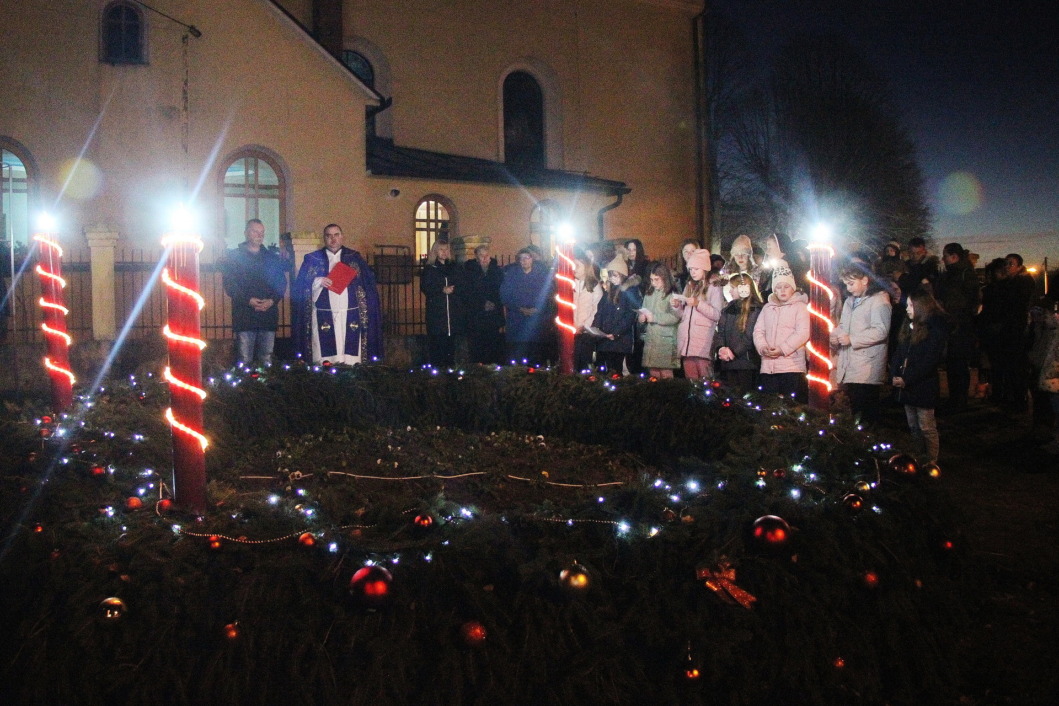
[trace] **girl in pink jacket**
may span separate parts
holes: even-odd
[[[758,318],[753,335],[755,345],[762,359],[759,381],[760,389],[765,392],[793,396],[804,403],[806,363],[805,346],[810,337],[810,316],[808,312],[808,299],[805,294],[797,291],[793,275],[787,263],[781,260],[773,271],[772,292]]]
[[[686,260],[690,279],[682,295],[672,295],[672,307],[681,312],[681,318],[677,331],[678,353],[681,357],[686,378],[697,380],[710,379],[713,373],[711,359],[714,332],[725,303],[721,287],[710,285],[707,276],[711,268],[710,253],[707,249],[698,249]]]

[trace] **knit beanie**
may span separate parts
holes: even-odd
[[[712,268],[710,259],[711,255],[709,249],[696,249],[688,259],[686,264],[688,268],[694,267],[709,272]]]
[[[771,285],[773,291],[778,283],[785,282],[789,284],[792,288],[797,289],[797,285],[791,269],[786,261],[779,259],[773,270]]]
[[[610,272],[618,272],[627,278],[629,274],[628,266],[623,257],[620,254],[615,256],[613,260],[601,269],[601,278],[605,279],[609,276]]]

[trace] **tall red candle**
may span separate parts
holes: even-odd
[[[811,315],[811,334],[807,347],[809,403],[813,409],[824,411],[829,409],[832,386],[830,380],[830,373],[833,367],[830,357],[830,334],[835,325],[831,319],[832,304],[835,294],[829,283],[831,278],[831,262],[835,252],[830,246],[823,244],[811,244],[809,248],[810,252],[810,270],[808,276],[810,283],[810,296],[809,311]]]
[[[42,309],[42,328],[45,336],[47,351],[43,363],[50,376],[53,408],[57,412],[67,411],[72,405],[72,388],[75,378],[70,368],[68,350],[73,341],[67,331],[66,318],[69,311],[65,306],[63,290],[67,284],[62,275],[61,261],[63,250],[50,234],[35,234],[34,239],[38,244],[36,273],[40,276],[42,295],[38,302]]]
[[[174,501],[180,506],[197,513],[205,512],[206,505],[205,450],[209,444],[203,433],[203,401],[207,395],[202,386],[201,352],[206,346],[200,332],[200,313],[206,304],[199,291],[199,254],[204,246],[201,238],[189,235],[168,235],[163,240],[167,261],[162,276],[167,289],[167,322],[162,332],[168,340],[169,365],[164,375],[170,385],[171,407],[164,412],[172,428],[174,472]]]
[[[558,313],[555,319],[559,341],[559,368],[561,373],[568,374],[574,372],[574,335],[576,331],[574,324],[574,312],[576,307],[573,300],[574,284],[574,275],[573,244],[565,243],[557,247],[558,262],[556,272],[556,293],[555,298],[558,305]]]

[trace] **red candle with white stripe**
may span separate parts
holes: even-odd
[[[203,432],[203,401],[207,395],[202,386],[201,353],[207,343],[201,338],[200,313],[206,304],[199,290],[199,255],[204,243],[196,234],[176,233],[164,236],[162,243],[166,250],[166,264],[162,274],[167,294],[167,322],[162,331],[168,343],[169,364],[163,373],[170,386],[171,407],[164,412],[172,429],[174,470],[174,501],[180,506],[197,513],[205,512],[206,505],[205,451],[209,443]]]
[[[72,338],[67,331],[66,318],[69,312],[65,304],[63,291],[68,284],[62,275],[61,263],[63,252],[53,233],[37,233],[33,238],[38,246],[36,271],[40,278],[42,294],[38,302],[42,311],[42,328],[45,337],[47,353],[43,361],[51,380],[52,402],[56,412],[67,411],[72,405],[73,396],[72,386],[76,381],[69,364],[69,348],[72,344]]]

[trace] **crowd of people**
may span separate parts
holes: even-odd
[[[1036,296],[1036,284],[1017,253],[988,264],[983,286],[969,254],[959,243],[946,244],[940,258],[930,254],[923,238],[912,238],[905,246],[892,240],[881,257],[862,251],[842,257],[832,285],[842,294],[833,301],[830,343],[836,397],[867,427],[878,423],[884,389],[904,408],[911,433],[922,440],[924,460],[936,462],[940,444],[934,412],[940,405],[940,367],[945,367],[948,395],[942,410],[955,413],[965,408],[972,393],[1013,412],[1025,411],[1032,395],[1036,414],[1059,416],[1059,363],[1056,309]],[[675,268],[649,257],[641,240],[591,243],[575,251],[574,287],[574,368],[662,378],[719,379],[734,387],[806,398],[807,347],[810,337],[808,248],[776,232],[755,243],[745,234],[733,240],[728,260],[690,239],[680,245]],[[427,363],[446,368],[463,361],[463,340],[468,363],[496,364],[514,361],[535,365],[558,359],[554,269],[542,251],[532,244],[518,251],[515,261],[501,268],[487,245],[480,245],[465,263],[455,261],[450,243],[438,241],[430,249],[419,284],[426,301]],[[292,324],[296,353],[312,361],[353,364],[382,356],[380,303],[372,271],[358,253],[342,245],[342,228],[331,223],[324,231],[324,248],[307,255],[292,285]],[[282,261],[263,244],[263,227],[254,219],[247,224],[246,241],[229,255],[224,284],[232,302],[239,361],[267,363],[271,356],[277,321],[275,305],[284,295]],[[1056,436],[1046,449],[1059,454],[1059,421],[1053,421]]]

